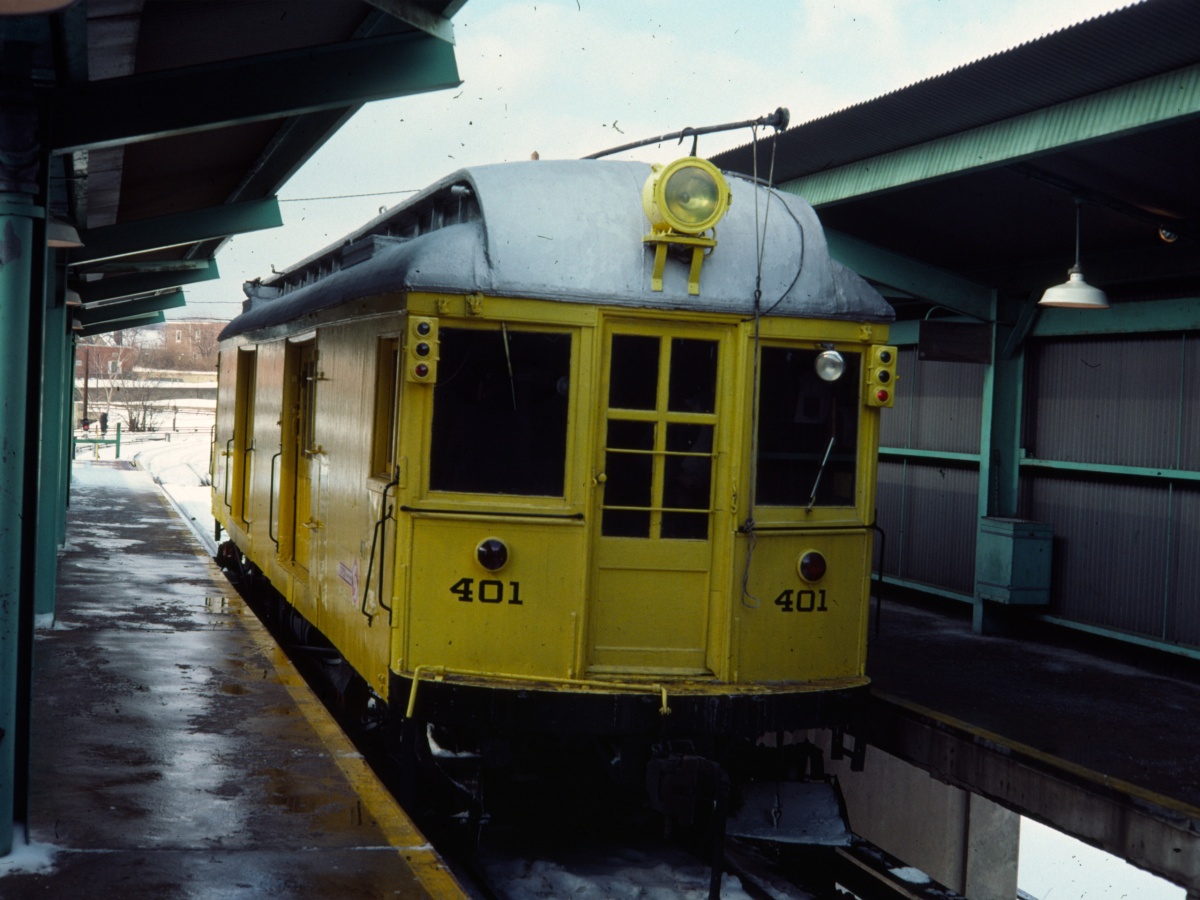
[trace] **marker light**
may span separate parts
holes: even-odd
[[[643,208],[655,232],[673,232],[679,234],[697,236],[714,227],[727,211],[731,198],[731,191],[721,172],[708,161],[694,157],[686,157],[662,167],[655,166],[643,187]]]
[[[490,571],[498,571],[507,563],[509,554],[508,549],[504,542],[497,538],[485,538],[476,548],[477,559],[482,566]]]
[[[815,362],[816,373],[823,381],[832,382],[838,380],[845,371],[845,361],[841,354],[833,350],[826,350],[818,355]]]
[[[826,574],[827,564],[823,555],[817,551],[811,550],[803,553],[800,557],[797,568],[802,578],[811,583],[819,581]]]

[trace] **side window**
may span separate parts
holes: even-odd
[[[435,491],[562,497],[565,492],[569,381],[572,341],[569,333],[514,330],[506,327],[482,329],[447,328],[440,328],[438,382],[435,387],[430,456],[429,488]]]
[[[398,337],[380,338],[377,345],[371,466],[371,475],[391,479],[396,464],[396,434],[397,378],[399,370],[400,343]]]
[[[756,493],[756,503],[768,506],[851,506],[855,504],[858,438],[857,429],[860,410],[860,355],[843,352],[846,363],[844,374],[835,382],[825,382],[816,373],[815,364],[819,349],[764,347],[761,352]]]

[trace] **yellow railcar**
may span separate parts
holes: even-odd
[[[662,169],[627,162],[539,161],[458,171],[332,247],[264,283],[248,283],[245,310],[222,334],[213,499],[228,558],[241,557],[332,642],[400,724],[409,756],[435,756],[437,741],[507,750],[488,758],[509,759],[553,737],[587,735],[609,741],[624,766],[637,759],[635,779],[670,780],[671,752],[650,750],[686,739],[689,753],[728,766],[734,747],[783,730],[847,726],[863,693],[879,415],[892,401],[896,350],[886,345],[891,309],[867,283],[830,259],[816,214],[801,200],[689,158]],[[659,786],[660,807],[673,788]]]

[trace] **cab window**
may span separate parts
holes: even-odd
[[[569,333],[515,330],[511,328],[468,329],[442,327],[440,333],[438,380],[434,390],[429,486],[434,491],[564,497],[565,490],[569,379],[572,339]]]
[[[860,355],[844,352],[846,370],[836,382],[823,381],[816,373],[815,364],[819,349],[764,347],[761,352],[757,466],[755,500],[763,506],[854,506],[856,495],[860,369]]]

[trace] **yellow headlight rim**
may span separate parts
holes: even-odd
[[[729,185],[717,167],[705,160],[694,157],[685,157],[671,163],[652,173],[643,192],[643,205],[647,216],[656,228],[666,227],[681,234],[699,235],[714,227],[727,212],[731,198]]]

